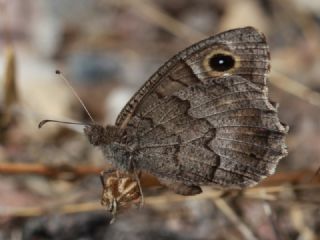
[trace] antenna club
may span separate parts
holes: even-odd
[[[42,120],[38,125],[39,128],[43,127],[44,124],[45,126],[45,124],[50,122],[64,124],[80,125],[89,126],[93,126],[93,124],[89,123],[83,123],[73,122],[63,121],[57,120],[45,119],[47,120]]]
[[[49,121],[45,120],[42,120],[38,125],[38,127],[39,129],[43,127],[43,125],[47,123]]]

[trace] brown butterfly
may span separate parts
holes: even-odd
[[[278,161],[287,154],[284,138],[289,128],[280,122],[277,113],[277,107],[268,100],[267,75],[270,68],[269,49],[264,36],[252,27],[245,27],[224,32],[199,42],[178,53],[163,65],[140,89],[127,104],[118,116],[115,126],[87,125],[84,130],[91,144],[101,148],[106,158],[116,169],[130,173],[144,171],[156,176],[160,182],[179,194],[190,195],[201,193],[201,185],[212,185],[225,188],[241,188],[255,185],[263,178],[274,173]]]

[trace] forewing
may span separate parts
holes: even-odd
[[[279,121],[276,108],[268,101],[266,83],[266,74],[269,69],[269,53],[264,37],[253,28],[243,28],[226,32],[198,43],[183,51],[166,63],[140,90],[127,105],[121,113],[117,121],[117,125],[123,128],[136,137],[138,143],[136,147],[134,158],[139,169],[144,169],[160,177],[175,179],[189,185],[213,184],[229,187],[243,187],[253,185],[264,177],[273,173],[279,159],[286,155],[284,136],[287,130]],[[223,72],[210,68],[210,57],[221,53],[231,55],[235,61],[234,67]]]
[[[215,77],[223,75],[204,68],[204,62],[205,56],[210,55],[210,52],[214,52],[218,50],[224,50],[234,54],[239,67],[227,74],[236,74],[254,82],[261,87],[265,86],[266,82],[266,74],[269,69],[269,52],[264,36],[255,29],[251,27],[246,27],[227,31],[208,38],[197,43],[180,52],[169,60],[154,73],[150,78],[135,94],[126,105],[120,113],[116,121],[116,126],[125,128],[131,117],[139,113],[144,108],[140,107],[144,102],[144,106],[155,104],[150,100],[154,97],[147,98],[153,94],[158,94],[161,96],[169,96],[174,92],[187,86],[192,85],[209,77]]]

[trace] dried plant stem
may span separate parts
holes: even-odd
[[[298,82],[293,80],[281,73],[274,71],[272,71],[270,76],[270,80],[273,85],[279,88],[284,91],[289,93],[311,104],[315,106],[320,107],[320,95],[319,93],[314,91],[308,87]]]
[[[3,163],[3,161],[0,165],[0,174],[33,174],[47,176],[52,178],[56,178],[63,175],[68,174],[73,175],[76,177],[82,177],[86,175],[99,174],[102,170],[106,170],[111,167],[107,164],[105,167],[83,166],[48,166],[41,164],[8,163]],[[314,176],[312,180],[313,185],[305,185],[304,188],[308,186],[314,187],[313,183],[314,184],[320,183],[320,175],[316,174],[312,171],[303,170],[305,171],[298,171],[287,173],[278,173],[271,176],[266,179],[257,186],[262,187],[268,187],[268,192],[277,191],[281,190],[286,187],[280,184],[289,183],[309,183],[305,179],[310,179],[310,175]],[[159,181],[153,176],[146,173],[142,173],[141,178],[141,182],[143,187],[149,187],[160,186]],[[259,191],[258,188],[251,188],[250,191]]]
[[[17,217],[31,217],[44,215],[49,213],[53,213],[67,214],[85,212],[99,210],[103,210],[103,208],[99,203],[98,201],[91,201],[93,202],[88,202],[76,204],[66,204],[59,207],[48,207],[44,206],[28,207],[12,207],[0,208],[0,215],[2,216]]]
[[[291,206],[290,211],[291,218],[293,222],[293,224],[300,234],[301,235],[297,238],[300,239],[311,240],[315,240],[319,239],[315,233],[307,226],[304,214],[304,211],[302,211],[301,206],[300,206],[296,204]]]
[[[267,216],[270,223],[271,227],[272,228],[275,239],[279,240],[283,239],[281,237],[282,235],[279,230],[275,219],[273,215],[272,207],[271,207],[269,202],[265,200],[263,202],[262,200],[263,208],[263,209],[266,215]]]
[[[16,77],[15,60],[15,56],[14,51],[11,45],[7,45],[6,50],[5,56],[6,64],[4,69],[4,73],[3,94],[4,94],[1,114],[0,119],[0,130],[2,130],[0,138],[0,142],[5,142],[6,138],[5,133],[8,127],[13,125],[12,124],[16,118],[16,113],[15,115],[14,108],[18,102],[18,95],[16,85]]]
[[[9,108],[10,107],[17,102],[18,98],[17,90],[16,85],[16,69],[15,56],[13,47],[10,45],[6,47],[6,58],[5,75],[4,80],[5,78],[4,87],[4,103],[5,107]]]
[[[253,232],[241,219],[233,210],[227,203],[224,199],[220,198],[221,199],[216,199],[214,202],[215,204],[224,214],[238,229],[241,232],[245,239],[252,240],[256,240],[258,239]]]
[[[185,196],[169,193],[165,194],[160,195],[162,196],[155,196],[147,197],[146,200],[147,205],[151,205],[155,208],[160,208],[168,206],[168,203],[177,203],[182,202],[186,200]],[[193,201],[194,200],[203,199],[216,199],[220,198],[221,194],[221,191],[219,190],[212,189],[206,188],[206,190],[202,193],[201,194],[192,196]]]
[[[30,174],[50,177],[51,178],[60,178],[67,175],[70,177],[64,179],[66,180],[82,177],[88,175],[99,175],[103,171],[111,167],[106,164],[106,167],[82,166],[72,166],[68,165],[60,166],[48,166],[41,164],[35,164],[13,163],[0,163],[0,174]],[[154,177],[148,174],[143,173],[141,176],[141,182],[143,187],[147,187],[158,186],[160,185],[159,181]]]
[[[11,207],[7,206],[4,208],[0,208],[0,216],[23,217],[30,217],[53,213],[59,213],[64,214],[91,211],[105,209],[97,201],[75,204],[66,204],[56,201],[46,206],[24,207]],[[299,189],[308,189],[313,190],[312,186],[299,186],[259,187],[244,190],[242,196],[247,198],[263,200],[263,201],[276,200],[280,200],[277,194],[286,191],[291,191]],[[198,195],[192,196],[192,200],[210,199],[221,209],[234,224],[239,220],[237,215],[232,211],[223,198],[221,198],[223,191],[213,189],[209,187],[205,187],[203,193]],[[146,196],[146,203],[147,205],[159,210],[164,209],[173,204],[182,202],[190,198],[172,193],[168,193],[158,196]],[[241,226],[243,232],[247,233],[246,226]],[[314,188],[320,188],[317,184]],[[271,200],[270,196],[274,196]]]
[[[158,7],[150,1],[146,0],[126,0],[122,1],[114,1],[113,3],[121,7],[123,6],[128,7],[128,6],[136,12],[138,16],[146,19],[150,22],[166,30],[176,36],[188,41],[190,43],[198,41],[206,37],[206,35],[199,32],[178,20],[172,17]]]
[[[85,175],[97,174],[97,173],[101,172],[102,168],[89,166],[57,166],[59,167],[51,166],[47,166],[40,164],[34,164],[14,163],[0,163],[0,174],[33,174],[46,176],[51,177],[58,177],[66,174],[67,173],[76,177],[84,176]]]
[[[315,173],[310,179],[308,182],[313,183],[315,180],[316,182],[317,177],[319,177],[320,173],[320,166]]]

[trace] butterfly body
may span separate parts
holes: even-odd
[[[264,36],[253,28],[247,27],[228,31],[214,36],[195,44],[176,55],[161,67],[142,87],[132,98],[119,115],[115,126],[89,126],[84,130],[91,143],[101,147],[106,158],[117,168],[130,172],[134,169],[148,172],[156,176],[163,183],[178,193],[186,195],[191,195],[201,192],[200,185],[214,185],[219,187],[240,188],[255,185],[263,178],[273,173],[279,160],[287,154],[284,141],[288,128],[279,122],[276,108],[268,99],[268,90],[266,84],[266,75],[269,70],[269,51]]]

